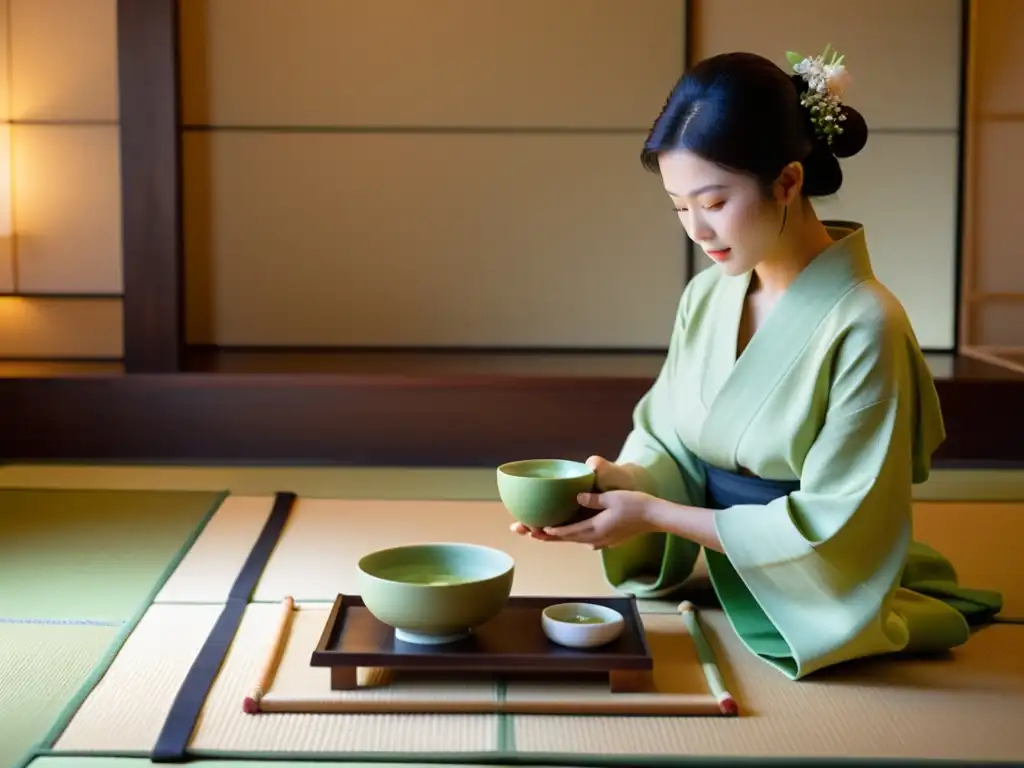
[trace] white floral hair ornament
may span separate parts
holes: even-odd
[[[850,76],[843,62],[845,56],[830,52],[830,44],[821,55],[813,57],[806,56],[790,51],[786,53],[787,60],[792,64],[794,72],[800,75],[807,84],[807,88],[800,96],[800,104],[808,109],[816,134],[831,146],[835,137],[843,133],[842,123],[847,118],[842,109],[841,102],[844,92],[850,81]]]

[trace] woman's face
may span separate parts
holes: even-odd
[[[762,190],[752,178],[725,169],[686,150],[675,150],[661,154],[659,162],[663,183],[687,234],[728,275],[744,274],[771,255],[778,242],[782,222],[783,200],[766,199]]]

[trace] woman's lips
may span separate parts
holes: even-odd
[[[710,250],[705,250],[706,254],[711,258],[717,261],[721,261],[725,260],[732,249],[728,249]]]

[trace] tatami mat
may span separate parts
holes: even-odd
[[[55,749],[145,753],[152,749],[174,696],[213,623],[280,490],[298,491],[300,498],[258,586],[249,609],[200,720],[191,746],[201,754],[341,755],[359,759],[389,759],[389,753],[445,752],[457,763],[510,747],[540,762],[584,750],[595,759],[689,755],[873,757],[1012,760],[1024,758],[1024,730],[1017,724],[1024,707],[1024,627],[992,626],[947,658],[924,660],[869,660],[791,683],[741,648],[719,613],[702,611],[704,622],[743,714],[739,719],[459,715],[245,715],[240,707],[262,658],[267,625],[285,594],[302,601],[330,601],[340,592],[357,592],[354,563],[369,550],[415,541],[469,541],[499,547],[517,558],[516,594],[610,594],[596,554],[581,546],[538,542],[510,534],[508,513],[485,492],[494,478],[490,472],[458,490],[456,473],[431,487],[430,469],[417,476],[386,469],[338,491],[341,475],[320,478],[321,499],[272,472],[235,477],[237,490],[225,499],[117,657],[55,745]],[[152,476],[109,467],[105,478],[86,467],[69,469],[89,474],[92,484],[139,483],[131,491],[0,490],[0,619],[11,616],[108,622],[108,628],[0,624],[0,746],[8,743],[7,723],[22,737],[46,727],[99,659],[122,621],[128,620],[219,498],[226,472],[168,468],[162,487],[209,488],[198,493],[152,492]],[[1007,615],[1024,616],[1024,571],[1018,567],[1018,543],[1024,534],[1024,503],[917,503],[915,537],[949,556],[966,586],[1003,590]],[[141,768],[142,760],[57,756],[35,760],[38,768]],[[104,633],[91,640],[29,640],[14,652],[4,645],[9,628]],[[3,679],[8,658],[31,658],[35,688]],[[0,468],[0,485],[32,480],[32,470]],[[643,610],[675,611],[673,603],[645,604]],[[10,550],[11,531],[17,531],[19,546]],[[57,482],[40,470],[35,481]]]
[[[12,765],[47,733],[51,725],[102,657],[120,629],[112,626],[1,623],[0,628],[0,767],[5,768]]]
[[[0,618],[85,619],[119,622],[128,619],[153,590],[190,538],[223,497],[211,491],[135,491],[4,489],[0,491]]]
[[[394,715],[245,715],[241,702],[249,693],[262,663],[266,644],[270,641],[265,632],[267,615],[276,615],[277,605],[250,605],[205,705],[191,743],[191,750],[226,752],[406,753],[429,752],[476,753],[496,750],[498,734],[496,715],[442,715],[402,716],[397,723]],[[153,605],[126,642],[117,658],[55,744],[57,751],[146,752],[153,748],[175,695],[219,613],[219,606]]]
[[[205,707],[191,745],[199,756],[223,753],[350,755],[422,752],[471,755],[503,749],[536,755],[623,756],[717,755],[924,758],[1009,760],[1024,755],[1024,731],[1018,725],[1024,706],[1024,637],[1018,627],[1000,626],[987,629],[945,659],[878,659],[853,663],[795,684],[743,650],[719,613],[703,611],[705,630],[718,653],[727,683],[741,704],[741,718],[507,716],[504,739],[498,718],[490,715],[245,715],[241,705],[265,656],[279,605],[251,605]],[[178,686],[218,614],[215,606],[161,605],[152,608],[56,744],[56,751],[144,752],[152,748]],[[298,641],[309,645],[324,608],[313,606]],[[301,654],[295,648],[288,665],[299,666]],[[308,681],[317,671],[304,670],[299,676]],[[671,617],[657,615],[652,621],[667,623]]]
[[[0,487],[125,489],[130,490],[227,490],[236,495],[265,496],[287,489],[307,498],[358,498],[381,499],[434,498],[441,499],[488,500],[497,498],[495,468],[313,467],[279,466],[123,466],[71,464],[0,464]]]
[[[613,593],[604,578],[599,557],[587,547],[541,542],[514,534],[508,529],[512,518],[499,502],[444,501],[333,500],[300,498],[296,503],[286,529],[265,570],[253,598],[258,601],[278,601],[289,595],[302,600],[333,600],[339,592],[358,594],[355,566],[359,558],[371,550],[422,541],[461,541],[499,547],[517,560],[514,594],[604,595]]]
[[[157,595],[156,602],[221,603],[227,600],[231,587],[256,541],[274,505],[274,496],[241,496],[231,495],[226,498],[212,519]]]
[[[727,682],[740,702],[742,716],[735,719],[705,718],[664,719],[652,718],[517,716],[513,719],[516,751],[541,754],[575,752],[585,743],[587,752],[605,755],[637,756],[700,755],[762,757],[800,757],[977,760],[1024,760],[1024,728],[1020,728],[1024,711],[1024,634],[1019,627],[999,626],[987,629],[949,658],[926,660],[879,659],[851,664],[798,683],[790,682],[742,648],[721,614],[704,611],[704,623],[726,672]]]
[[[599,556],[584,546],[543,542],[513,535],[508,528],[510,517],[499,502],[473,501],[315,499],[299,498],[253,597],[256,601],[276,602],[289,595],[301,600],[332,601],[338,593],[357,593],[355,564],[364,553],[379,548],[420,541],[469,541],[503,549],[516,559],[515,594],[606,595],[612,591],[604,579]],[[1024,533],[1024,503],[926,503],[915,504],[915,535],[951,558],[964,585],[1004,591],[1007,615],[1024,616],[1024,571],[1017,568],[1016,543]],[[273,506],[273,496],[229,496],[158,597],[159,602],[218,602],[223,600]],[[674,611],[674,603],[643,601],[643,611]],[[701,560],[694,581],[700,584],[704,570]]]
[[[153,490],[228,490],[234,494],[254,496],[272,495],[279,490],[289,490],[308,498],[433,499],[491,500],[497,499],[494,467],[449,467],[427,468],[383,467],[226,466],[94,465],[71,463],[14,463],[0,466],[0,487],[78,488]],[[968,501],[1024,501],[1024,468],[1008,469],[936,469],[926,483],[914,487],[914,497],[919,500]]]
[[[1004,599],[1003,616],[1019,618],[1024,617],[1024,570],[1020,564],[1020,542],[1024,541],[1024,503],[999,503],[993,502],[955,503],[915,503],[914,537],[945,555],[953,564],[961,585],[978,589],[992,589],[1002,592]],[[1019,631],[1024,636],[1024,627]]]

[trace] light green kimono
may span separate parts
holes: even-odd
[[[996,614],[1001,608],[1000,594],[961,588],[951,565],[940,554],[913,540],[912,485],[928,479],[931,455],[945,437],[936,389],[902,305],[873,277],[862,226],[843,222],[829,227],[835,243],[798,276],[737,360],[737,335],[750,275],[730,277],[712,268],[693,278],[681,298],[665,364],[653,386],[636,407],[633,427],[616,461],[634,466],[638,489],[681,504],[705,505],[705,464],[736,473],[744,469],[763,479],[799,480],[800,489],[767,504],[739,504],[715,512],[717,530],[726,554],[705,552],[712,583],[731,624],[748,649],[793,679],[851,658],[894,652],[949,649],[969,637],[967,616]],[[675,536],[652,533],[601,553],[607,580],[621,591],[648,598],[671,594],[691,574],[700,547]]]

